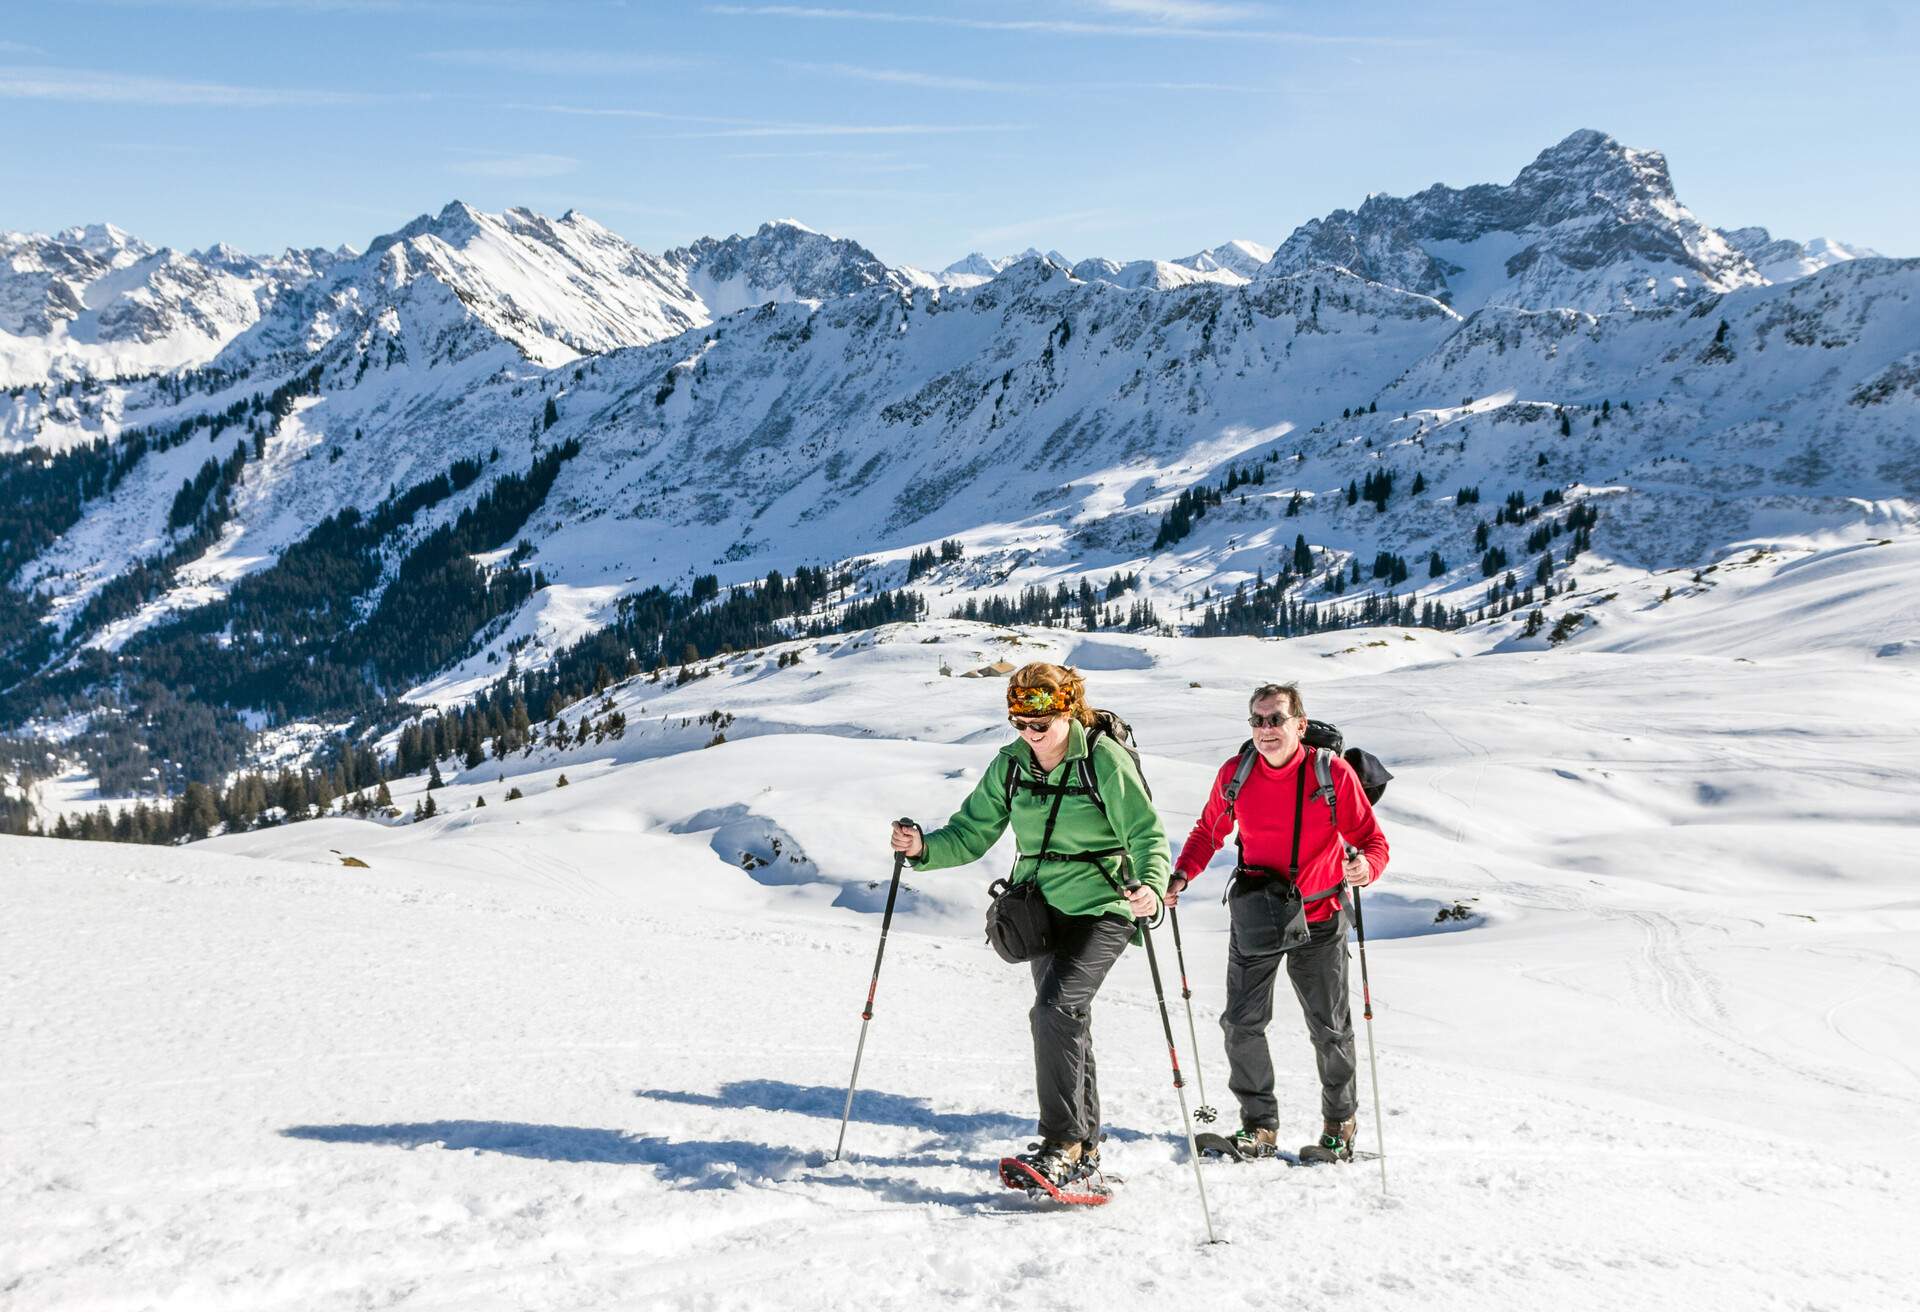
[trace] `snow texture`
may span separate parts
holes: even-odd
[[[1615,638],[1545,653],[1468,635],[1363,631],[1282,642],[1081,637],[938,622],[736,656],[683,688],[634,680],[608,692],[633,726],[620,742],[490,762],[434,792],[442,816],[410,825],[322,820],[167,851],[4,838],[0,1015],[6,1058],[0,1129],[0,1288],[17,1308],[783,1308],[1035,1306],[1572,1309],[1904,1306],[1919,1275],[1908,1231],[1920,1090],[1920,907],[1914,899],[1917,685],[1912,553],[1897,543],[1764,560],[1602,629]],[[1238,744],[1247,687],[1277,675],[1302,679],[1310,709],[1386,759],[1398,776],[1381,805],[1394,859],[1366,903],[1389,1192],[1374,1168],[1208,1167],[1205,1181],[1224,1246],[1207,1248],[1144,959],[1123,957],[1094,1008],[1116,1202],[1094,1212],[1053,1212],[997,1185],[992,1163],[1032,1134],[1027,980],[980,941],[982,891],[1009,851],[962,870],[908,876],[893,926],[843,1161],[832,1152],[887,884],[883,822],[904,812],[934,824],[967,792],[1005,732],[997,683],[938,676],[998,656],[1079,660],[1097,700],[1131,719],[1174,841],[1192,824],[1213,768]],[[1201,1048],[1175,1018],[1182,1063],[1233,1121],[1217,1029],[1224,969],[1223,857],[1181,905]],[[1283,988],[1273,1029],[1287,1143],[1317,1127],[1309,1046]],[[1818,642],[1774,638],[1796,616],[1821,617]],[[1360,1147],[1381,1147],[1363,1069]],[[705,749],[710,708],[734,715],[725,744]]]

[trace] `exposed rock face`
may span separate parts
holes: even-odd
[[[1542,153],[1508,185],[1482,184],[1459,190],[1438,184],[1408,198],[1372,196],[1356,211],[1342,210],[1298,228],[1266,267],[1267,274],[1286,274],[1316,264],[1337,264],[1368,278],[1435,296],[1467,312],[1489,303],[1531,308],[1573,308],[1595,312],[1646,307],[1678,297],[1758,285],[1765,281],[1749,259],[1677,201],[1663,154],[1626,148],[1606,134],[1584,129]]]

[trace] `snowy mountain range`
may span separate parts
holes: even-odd
[[[1719,230],[1722,237],[1732,246],[1748,258],[1766,281],[1774,283],[1791,281],[1844,261],[1861,258],[1877,258],[1879,253],[1865,247],[1851,246],[1821,238],[1802,243],[1786,238],[1774,239],[1766,228],[1755,226],[1730,231]]]
[[[529,671],[612,620],[635,592],[858,559],[862,591],[900,584],[915,549],[953,539],[966,553],[925,578],[938,606],[1135,575],[1141,595],[1190,624],[1207,602],[1291,568],[1301,538],[1314,564],[1299,593],[1334,609],[1396,585],[1360,577],[1383,560],[1421,563],[1420,597],[1454,608],[1485,607],[1491,581],[1543,554],[1529,525],[1548,506],[1605,508],[1590,552],[1541,565],[1557,588],[1705,562],[1786,522],[1845,538],[1910,532],[1920,465],[1920,263],[1703,226],[1673,195],[1663,157],[1581,131],[1541,155],[1511,183],[1379,197],[1303,226],[1275,251],[1238,241],[1173,262],[968,257],[936,275],[888,267],[860,245],[785,222],[651,256],[580,215],[483,214],[457,202],[353,252],[274,265],[283,280],[199,368],[141,378],[16,384],[0,406],[1,470],[32,524],[0,535],[9,593],[5,714],[13,725],[61,723],[112,684],[248,649],[234,606],[291,605],[288,578],[358,515],[351,581],[299,625],[365,646],[406,622],[383,598],[454,540],[493,584],[430,657],[352,658],[383,673],[361,692],[313,697],[303,714],[337,722],[368,696],[456,701],[513,665]],[[153,257],[104,229],[14,243],[48,269],[8,275],[9,325],[74,325],[47,307],[103,299],[100,283]],[[222,710],[269,723],[287,712],[205,694]],[[1211,507],[1168,539],[1176,510],[1204,492]],[[1483,523],[1511,492],[1515,519]]]
[[[0,387],[61,377],[112,377],[141,374],[204,362],[269,309],[284,291],[315,279],[353,252],[293,249],[273,258],[248,256],[222,244],[194,253],[154,247],[108,224],[94,224],[47,236],[0,231]]]

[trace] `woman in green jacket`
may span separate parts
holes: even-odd
[[[1091,1002],[1105,976],[1135,934],[1135,918],[1155,915],[1169,878],[1170,862],[1164,829],[1129,751],[1105,733],[1089,734],[1096,720],[1079,673],[1067,667],[1033,662],[1012,674],[1007,693],[1009,719],[1019,737],[1001,749],[961,808],[940,828],[924,834],[911,826],[894,825],[891,845],[923,871],[962,865],[982,857],[1011,823],[1019,850],[1011,881],[1036,881],[1052,922],[1054,949],[1029,963],[1037,991],[1030,1018],[1034,1046],[1041,1142],[1020,1158],[1057,1185],[1091,1175],[1099,1166],[1100,1112],[1090,1037]]]

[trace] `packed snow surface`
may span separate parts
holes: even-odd
[[[630,722],[622,740],[453,771],[424,823],[316,821],[170,850],[4,839],[0,891],[0,1304],[24,1309],[643,1308],[1895,1308],[1920,1284],[1911,1238],[1920,1100],[1920,900],[1913,885],[1920,771],[1912,586],[1873,572],[1898,549],[1849,549],[1684,594],[1554,650],[1466,634],[1362,630],[1282,643],[1011,631],[946,621],[912,625],[731,658],[684,686],[635,680],[608,691]],[[1028,979],[982,943],[978,916],[1008,844],[969,869],[907,876],[885,958],[844,1160],[830,1162],[890,872],[883,822],[904,813],[935,824],[962,798],[1005,735],[999,680],[949,677],[999,658],[1080,661],[1095,699],[1131,719],[1174,841],[1193,823],[1210,772],[1242,739],[1246,688],[1270,677],[1300,678],[1310,709],[1383,757],[1397,775],[1381,806],[1393,861],[1365,903],[1388,1170],[1254,1165],[1204,1168],[1221,1246],[1207,1247],[1143,952],[1124,956],[1094,1006],[1109,1167],[1125,1181],[1108,1207],[1061,1211],[1000,1188],[991,1167],[1033,1135]],[[1181,906],[1201,1050],[1173,1013],[1183,1063],[1233,1125],[1218,1028],[1226,946],[1221,859]],[[1318,1129],[1309,1046],[1283,988],[1273,1029],[1286,1144]],[[1808,649],[1772,640],[1798,613],[1825,626]],[[1360,1148],[1380,1148],[1362,1059]],[[1172,939],[1159,932],[1160,968],[1179,1008]]]

